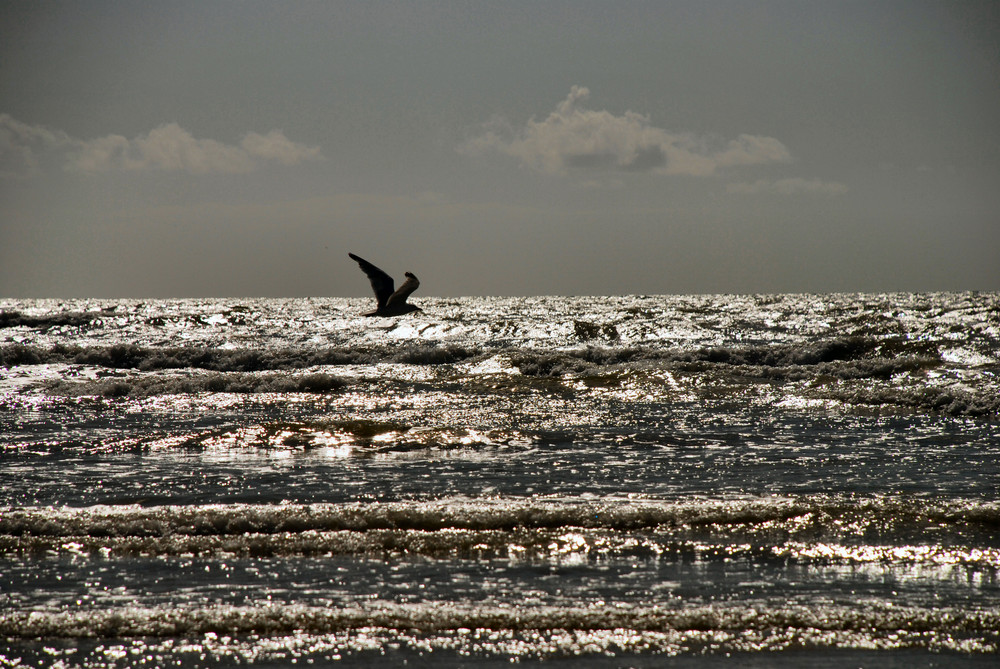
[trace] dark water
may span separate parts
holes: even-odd
[[[416,666],[507,665],[510,661],[597,666],[996,666],[1000,641],[1000,294],[936,294],[424,299],[422,314],[392,319],[361,319],[362,300],[0,301],[0,647],[0,666],[254,666],[404,664]]]

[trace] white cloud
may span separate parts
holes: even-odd
[[[319,146],[310,147],[290,141],[280,130],[273,130],[265,135],[251,132],[244,137],[240,145],[248,154],[254,157],[269,160],[274,160],[284,165],[293,165],[306,160],[317,160],[322,158]]]
[[[761,194],[767,194],[790,195],[800,193],[831,195],[838,195],[848,192],[848,187],[842,183],[817,179],[807,179],[794,177],[776,180],[760,180],[750,183],[744,182],[731,184],[726,188],[729,193],[750,195]]]
[[[117,135],[108,135],[108,136],[83,142],[74,142],[72,151],[67,159],[66,166],[71,169],[75,169],[87,172],[107,171],[117,164],[123,164],[131,153],[129,140],[123,136]]]
[[[672,132],[653,126],[648,116],[629,111],[618,117],[610,112],[584,109],[578,104],[590,95],[586,87],[573,86],[568,97],[557,105],[556,109],[542,121],[530,120],[521,128],[513,128],[500,118],[484,127],[484,132],[461,146],[460,152],[473,155],[496,151],[514,157],[527,167],[550,174],[565,174],[572,171],[634,171],[701,176],[713,174],[718,168],[791,161],[790,153],[779,140],[769,137],[744,134],[729,142],[687,133]]]
[[[238,145],[230,145],[211,139],[198,139],[175,123],[158,126],[146,135],[129,140],[117,135],[79,142],[77,151],[71,158],[70,167],[89,172],[105,171],[118,168],[131,170],[158,169],[170,171],[185,171],[194,174],[223,173],[245,173],[256,169],[262,162],[274,161],[284,165],[293,165],[306,160],[315,160],[321,158],[319,147],[310,147],[291,141],[279,130],[273,130],[265,135],[249,132]]]
[[[39,170],[40,157],[57,154],[64,167],[71,170],[92,173],[120,170],[152,170],[183,171],[193,174],[226,173],[247,173],[268,162],[291,165],[305,161],[322,159],[319,147],[312,147],[291,141],[279,129],[263,134],[249,132],[236,146],[210,139],[199,139],[175,123],[161,125],[148,133],[131,139],[115,134],[88,140],[75,139],[65,133],[22,123],[5,114],[0,116],[0,174],[30,174]]]

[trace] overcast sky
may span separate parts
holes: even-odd
[[[1000,290],[1000,3],[986,2],[805,2],[517,2],[14,2],[0,3],[0,297],[362,296],[368,281],[346,254],[353,250],[398,278],[409,269],[423,282],[416,296]]]

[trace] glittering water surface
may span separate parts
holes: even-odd
[[[392,662],[413,665],[585,660],[593,666],[725,665],[754,666],[994,666],[1000,643],[1000,296],[993,294],[826,295],[424,299],[424,313],[393,319],[362,319],[362,300],[0,301],[0,639],[0,666],[222,666]]]

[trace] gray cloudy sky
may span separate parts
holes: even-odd
[[[345,254],[354,250],[399,278],[408,269],[420,276],[422,295],[1000,290],[1000,10],[995,2],[904,1],[476,2],[6,2],[0,4],[0,297],[334,296],[368,294],[367,281]]]

